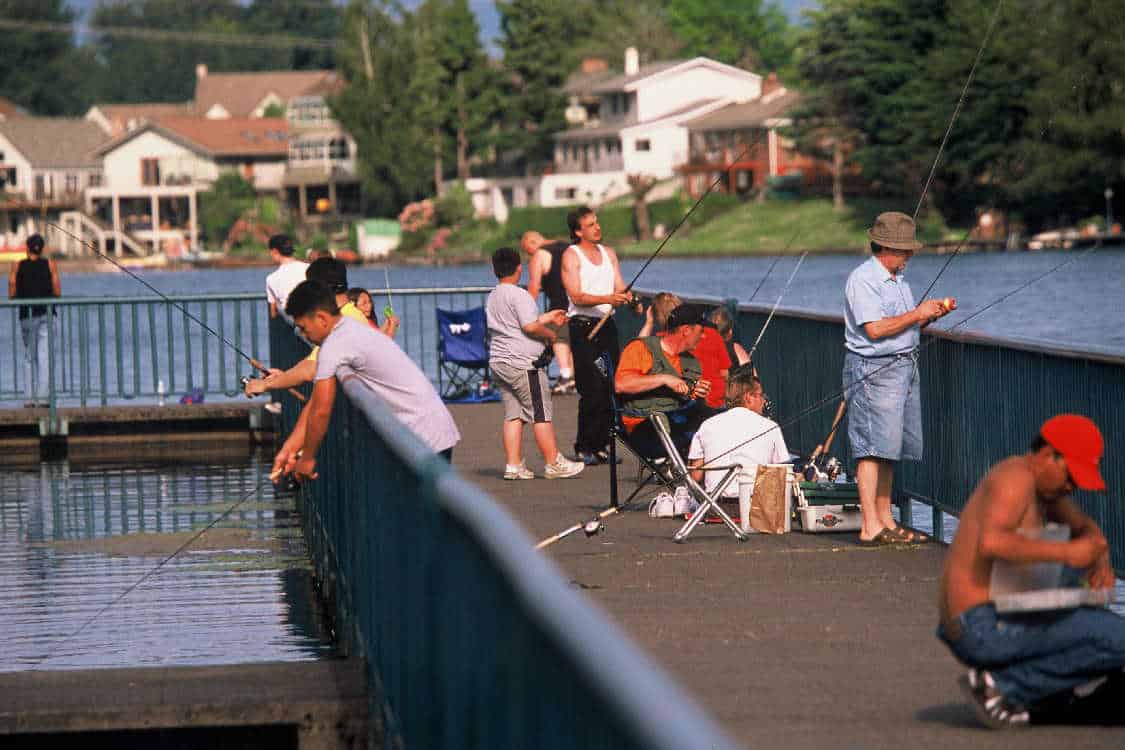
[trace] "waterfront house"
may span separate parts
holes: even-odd
[[[636,48],[628,48],[622,70],[611,70],[605,61],[589,57],[561,90],[569,102],[566,112],[568,127],[555,136],[554,161],[543,175],[469,180],[468,185],[478,212],[505,221],[509,207],[531,205],[555,206],[582,203],[599,204],[629,193],[628,175],[647,175],[665,183],[649,197],[657,198],[676,189],[675,177],[690,159],[690,124],[729,107],[762,99],[763,80],[760,75],[704,57],[641,64]]]
[[[26,237],[33,233],[46,233],[46,222],[57,221],[62,213],[80,208],[85,190],[101,185],[103,178],[102,163],[96,151],[109,137],[95,124],[83,119],[15,116],[0,119],[0,215],[4,218],[0,231],[0,247],[22,248]]]
[[[764,82],[760,98],[729,104],[686,122],[689,141],[688,158],[676,168],[683,177],[684,188],[691,197],[696,198],[721,176],[717,191],[746,195],[767,185],[769,178],[798,173],[803,184],[811,184],[826,171],[823,164],[797,152],[792,141],[782,136],[778,130],[792,124],[789,114],[801,99],[799,93],[783,87],[772,72]]]
[[[95,226],[88,227],[104,244],[112,240],[112,250],[119,254],[139,243],[142,254],[161,251],[172,258],[199,247],[198,207],[199,193],[207,191],[220,174],[229,171],[237,172],[260,193],[271,194],[280,191],[288,157],[288,122],[282,118],[233,118],[214,120],[198,117],[165,117],[138,126],[103,145],[97,152],[104,162],[104,185],[86,190],[85,209]]]

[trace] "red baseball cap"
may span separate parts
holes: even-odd
[[[1104,441],[1100,431],[1093,421],[1084,416],[1073,414],[1062,414],[1051,418],[1044,423],[1040,431],[1041,436],[1059,453],[1064,457],[1070,476],[1079,488],[1087,490],[1105,490],[1106,486],[1099,469],[1099,462],[1104,452]]]

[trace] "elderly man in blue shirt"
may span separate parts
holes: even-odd
[[[920,385],[917,363],[917,350],[921,328],[951,311],[955,304],[926,299],[917,305],[902,272],[915,251],[923,246],[915,239],[915,224],[911,216],[898,212],[880,213],[868,233],[873,256],[850,273],[845,290],[845,360],[842,379],[849,410],[848,434],[853,457],[857,460],[856,476],[862,515],[860,544],[867,546],[916,543],[929,540],[925,534],[897,526],[891,511],[891,495],[895,465],[899,460],[922,460]]]

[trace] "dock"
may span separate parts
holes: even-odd
[[[579,532],[544,550],[574,585],[606,611],[747,748],[994,748],[1121,747],[1125,742],[1123,728],[1037,727],[1025,732],[997,733],[979,726],[955,683],[964,670],[935,636],[937,591],[945,547],[935,543],[904,548],[860,548],[855,533],[755,535],[741,544],[721,525],[702,525],[681,545],[670,539],[680,521],[650,518],[644,510],[607,517],[601,534],[588,539]],[[451,407],[464,436],[454,453],[455,468],[501,501],[537,540],[545,538],[609,506],[609,467],[588,467],[579,477],[563,480],[504,481],[499,434],[503,413],[500,403]],[[559,446],[568,454],[575,434],[577,398],[564,396],[553,399]],[[628,455],[618,473],[623,499],[632,490],[636,469]],[[524,455],[529,468],[541,475],[542,461],[526,429]]]

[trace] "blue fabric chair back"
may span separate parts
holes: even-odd
[[[436,309],[439,333],[439,360],[469,366],[486,366],[488,359],[486,313],[482,306],[468,310],[454,311]]]

